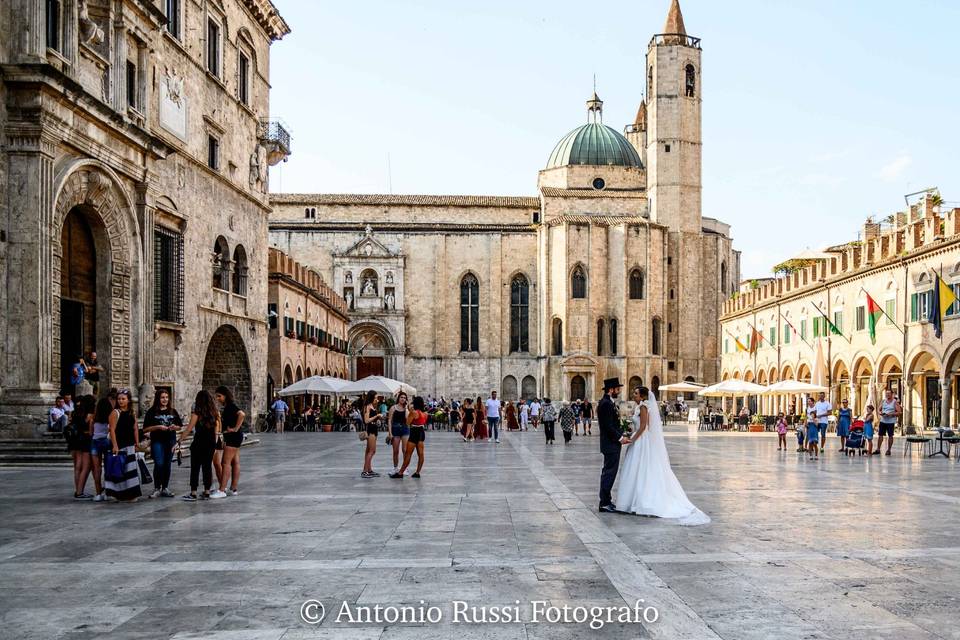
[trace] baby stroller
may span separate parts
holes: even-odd
[[[864,453],[865,442],[864,433],[864,422],[858,419],[853,422],[850,432],[846,439],[845,447],[847,456],[853,455],[856,451],[861,457]]]

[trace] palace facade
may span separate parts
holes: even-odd
[[[4,130],[0,155],[0,278],[7,285],[0,289],[0,421],[9,430],[29,430],[69,382],[67,371],[78,355],[96,351],[105,370],[100,386],[130,388],[142,406],[158,385],[172,388],[177,406],[188,409],[197,390],[223,384],[233,387],[241,407],[252,417],[265,403],[267,348],[267,266],[268,166],[289,154],[289,138],[280,126],[268,120],[270,46],[290,31],[270,0],[217,0],[201,3],[185,0],[8,0],[0,10],[0,121]]]
[[[276,194],[271,197],[270,243],[321,274],[347,302],[350,317],[349,354],[351,377],[379,373],[405,380],[424,394],[449,397],[484,394],[495,388],[507,399],[547,395],[557,400],[599,396],[603,378],[618,376],[628,384],[653,386],[681,380],[714,381],[720,374],[719,311],[739,280],[739,253],[733,249],[729,225],[701,215],[701,41],[687,33],[677,0],[673,0],[663,32],[650,39],[645,64],[646,91],[634,121],[620,133],[602,122],[603,103],[595,93],[587,103],[587,122],[560,138],[538,178],[536,194],[529,197],[480,196],[319,194]]]
[[[904,406],[904,424],[925,427],[956,425],[960,415],[960,303],[947,308],[940,338],[936,337],[928,316],[938,275],[960,295],[960,208],[947,209],[935,194],[927,194],[920,202],[880,223],[868,220],[859,239],[829,249],[820,257],[806,259],[791,273],[748,287],[724,305],[721,326],[723,336],[721,379],[739,378],[765,385],[790,378],[810,382],[817,364],[817,350],[823,354],[823,377],[835,405],[847,398],[856,414],[861,414],[872,392],[874,401],[885,387],[893,390]],[[801,398],[765,398],[751,409],[765,415],[799,405]],[[875,328],[875,341],[871,339],[867,303],[868,294],[883,311]],[[762,337],[752,353],[750,341],[754,327]],[[842,335],[833,334],[823,315],[839,329]]]

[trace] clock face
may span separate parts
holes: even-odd
[[[605,185],[605,181],[601,178],[598,177],[593,180],[592,185],[594,189],[600,190],[604,189]]]

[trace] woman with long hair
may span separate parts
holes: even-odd
[[[413,399],[413,409],[409,413],[410,434],[407,443],[402,467],[389,477],[402,479],[411,461],[414,450],[416,450],[418,459],[417,468],[411,477],[419,479],[424,460],[425,426],[428,420],[425,404],[423,398],[416,395]]]
[[[462,424],[461,433],[464,442],[472,441],[474,438],[474,428],[476,412],[473,406],[471,398],[466,398],[463,402],[463,408],[461,414],[461,420]]]
[[[95,410],[95,398],[91,395],[85,395],[77,399],[71,419],[70,434],[67,441],[67,447],[73,459],[74,483],[75,490],[74,495],[74,500],[91,500],[94,496],[85,493],[85,485],[90,473],[92,463],[90,453],[92,438],[93,415]]]
[[[153,479],[155,488],[150,498],[175,497],[169,488],[172,464],[173,445],[176,441],[177,431],[183,426],[181,417],[173,407],[169,390],[165,388],[157,388],[153,403],[143,419],[143,433],[150,437],[151,453],[154,463]]]
[[[408,417],[409,411],[407,394],[402,391],[398,393],[396,401],[388,412],[387,422],[390,426],[390,434],[392,438],[393,470],[389,477],[395,477],[400,465],[401,452],[406,450],[410,432],[408,424]]]
[[[475,403],[476,413],[476,419],[474,431],[474,437],[478,440],[486,440],[488,436],[486,412],[484,408],[484,402],[482,397],[478,396]]]
[[[118,390],[116,407],[109,416],[109,433],[112,455],[124,457],[122,477],[107,478],[105,484],[106,494],[121,502],[134,502],[141,496],[140,479],[135,448],[139,447],[139,436],[136,417],[133,409],[131,392],[126,388]]]
[[[363,399],[363,407],[361,413],[363,425],[362,426],[366,431],[366,446],[363,466],[361,477],[367,479],[377,477],[381,474],[372,471],[372,460],[376,452],[377,436],[382,419],[376,400],[376,393],[369,390]]]
[[[237,496],[240,473],[240,450],[243,440],[243,434],[242,430],[245,414],[236,404],[231,390],[225,386],[218,386],[215,392],[217,402],[222,406],[221,419],[224,447],[221,476],[222,478],[219,491],[210,496],[214,497]],[[223,488],[226,482],[227,487]]]
[[[96,404],[92,425],[92,434],[90,450],[92,471],[94,480],[96,494],[93,500],[100,503],[106,499],[102,479],[102,470],[103,456],[112,449],[109,433],[109,420],[114,408],[114,402],[109,396],[100,399]]]
[[[197,494],[201,471],[203,475],[204,491],[200,498],[209,500],[213,477],[213,458],[216,445],[220,438],[221,420],[214,398],[208,390],[201,390],[196,396],[190,421],[178,440],[178,445],[195,431],[190,447],[190,493],[183,496],[184,501],[195,502],[198,498]]]

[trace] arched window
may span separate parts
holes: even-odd
[[[720,270],[721,292],[726,295],[728,291],[727,282],[727,269],[725,261],[720,264]]]
[[[562,321],[558,318],[554,318],[552,322],[552,355],[562,355],[563,351],[563,332]]]
[[[643,386],[642,378],[638,376],[633,376],[629,379],[628,396],[632,396],[633,390],[639,387]]]
[[[658,318],[654,318],[651,323],[651,351],[653,355],[661,355],[662,321]]]
[[[235,246],[233,262],[232,290],[234,294],[245,296],[247,292],[247,279],[248,273],[247,258],[245,250],[242,245]]]
[[[660,379],[656,375],[652,377],[651,390],[659,400],[659,395]]]
[[[647,94],[648,98],[653,95],[653,82],[654,80],[653,67],[652,65],[648,68],[647,83]]]
[[[586,275],[582,265],[577,265],[574,269],[571,275],[571,297],[575,299],[581,299],[586,298]]]
[[[694,97],[696,90],[696,70],[692,64],[688,64],[685,69],[685,91],[687,97]]]
[[[517,380],[514,376],[508,375],[503,379],[502,388],[502,399],[505,401],[516,401],[518,398],[518,385]]]
[[[605,324],[603,318],[599,318],[597,321],[597,351],[596,355],[600,356],[604,355],[604,344]]]
[[[645,284],[643,271],[640,269],[635,269],[631,271],[629,278],[629,298],[632,300],[639,300],[644,298],[645,294]]]
[[[511,282],[511,312],[510,321],[511,335],[510,352],[529,352],[529,284],[526,277],[522,275],[516,275]]]
[[[521,396],[523,400],[535,398],[537,391],[536,384],[536,379],[532,376],[529,375],[524,377],[521,383]]]
[[[230,282],[230,256],[228,244],[226,240],[223,236],[217,236],[213,250],[213,287],[223,290],[229,290]]]
[[[460,352],[479,352],[479,282],[473,274],[468,274],[462,278],[460,285],[461,339]]]
[[[618,324],[616,318],[611,318],[609,325],[609,351],[611,356],[617,355],[618,347]]]

